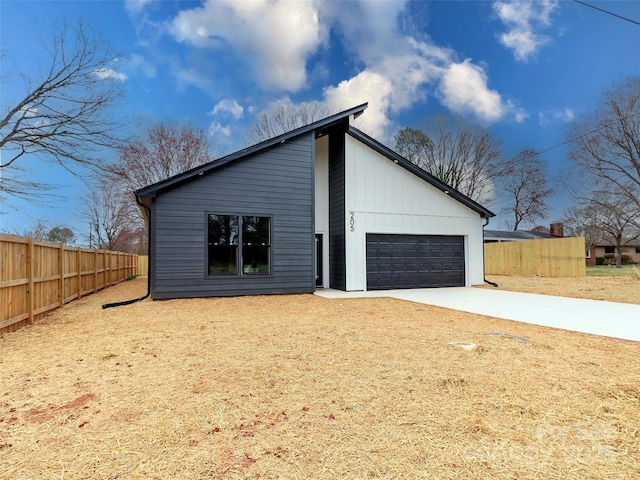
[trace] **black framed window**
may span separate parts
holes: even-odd
[[[270,274],[270,241],[271,217],[247,216],[242,216],[242,257],[243,267],[242,272],[245,274]]]
[[[230,274],[238,274],[238,247],[239,233],[238,216],[228,215],[208,215],[208,269],[209,275]]]
[[[238,275],[271,274],[271,217],[209,214],[208,219],[208,275]]]

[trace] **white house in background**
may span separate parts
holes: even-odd
[[[350,291],[457,286],[468,286],[483,283],[483,226],[493,213],[435,178],[377,141],[350,125],[350,121],[363,113],[366,108],[364,104],[297,129],[137,191],[138,202],[147,210],[150,220],[150,290],[153,298],[170,298],[281,293],[309,293],[318,288],[331,288]]]

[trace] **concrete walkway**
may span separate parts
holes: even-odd
[[[346,298],[389,297],[489,316],[555,328],[636,341],[640,341],[640,305],[581,299],[487,289],[460,287],[450,288],[416,289],[360,292],[346,292],[328,289],[315,291],[317,295],[327,298]]]

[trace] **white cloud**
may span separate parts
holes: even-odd
[[[30,118],[36,116],[38,112],[38,108],[37,107],[33,107],[25,106],[20,109],[24,114],[24,118]]]
[[[454,112],[464,114],[471,114],[483,121],[492,123],[501,119],[513,108],[509,104],[504,102],[499,93],[488,88],[486,74],[482,68],[472,63],[469,58],[461,63],[453,63],[449,65],[442,77],[439,89],[440,101]]]
[[[110,68],[104,68],[98,69],[92,73],[101,79],[113,79],[119,81],[123,81],[127,80],[127,76],[123,73],[118,72]]]
[[[367,112],[358,119],[359,126],[373,136],[382,136],[391,124],[390,115],[411,107],[418,101],[422,101],[434,91],[442,104],[457,114],[470,115],[485,123],[493,123],[512,116],[519,124],[528,116],[525,111],[515,106],[511,101],[503,99],[498,92],[489,88],[487,75],[483,68],[473,63],[469,59],[459,62],[454,61],[455,55],[451,50],[405,38],[406,44],[405,52],[401,55],[383,57],[379,61],[350,79],[341,82],[336,86],[326,88],[324,92],[325,98],[334,110],[344,109],[366,101],[370,103]]]
[[[398,31],[398,17],[404,13],[405,2],[351,2],[348,9],[332,4],[339,12],[336,16],[336,21],[344,38],[345,45],[365,66],[359,73],[335,86],[326,88],[324,92],[326,101],[334,107],[347,108],[365,101],[369,101],[369,109],[358,120],[359,126],[374,136],[379,136],[391,126],[390,115],[398,113],[435,94],[442,103],[455,113],[471,115],[486,123],[495,122],[511,116],[518,122],[522,122],[528,115],[488,86],[488,77],[483,68],[475,64],[469,59],[459,62],[455,51],[426,41],[419,41]]]
[[[325,1],[322,6],[323,15],[327,22],[336,27],[344,40],[344,47],[364,62],[370,65],[379,61],[382,56],[389,55],[404,50],[405,38],[399,31],[397,22],[409,1],[378,1],[356,0],[348,2]]]
[[[218,122],[212,122],[209,127],[209,136],[216,138],[220,136],[227,137],[227,138],[231,136],[231,127],[228,125],[224,126]]]
[[[191,86],[194,86],[206,92],[215,92],[215,80],[212,78],[199,68],[195,67],[184,68],[179,61],[174,59],[168,63],[170,63],[171,72],[177,80],[178,87],[180,90],[184,90]]]
[[[153,0],[125,0],[125,7],[129,14],[139,14],[147,4]]]
[[[324,95],[330,109],[340,111],[369,101],[369,106],[365,114],[358,118],[358,127],[374,137],[381,137],[389,123],[388,113],[393,93],[393,86],[391,80],[385,76],[372,71],[365,70],[349,80],[342,81],[337,86],[325,88]]]
[[[243,117],[244,109],[241,105],[239,105],[235,99],[224,99],[219,102],[215,106],[211,112],[212,115],[224,114],[229,115],[236,120],[238,120]]]
[[[296,2],[288,0],[207,0],[202,6],[182,11],[171,22],[169,30],[176,39],[200,48],[203,55],[210,49],[228,49],[251,66],[251,79],[265,88],[294,92],[304,88],[307,82],[307,61],[323,46],[332,31],[332,38],[341,38],[355,71],[350,77],[324,89],[324,100],[330,111],[339,111],[364,102],[370,103],[366,114],[358,118],[358,127],[379,138],[394,128],[391,117],[434,95],[453,112],[473,116],[485,122],[495,122],[510,116],[521,122],[528,115],[489,87],[489,80],[485,70],[468,59],[461,62],[453,50],[435,44],[427,39],[419,40],[400,31],[402,23],[410,20],[406,11],[407,1],[377,1],[355,0],[347,3],[324,0]],[[208,74],[208,82],[194,71],[181,69],[174,74],[181,80],[203,88],[203,82],[208,84],[207,91],[214,91],[215,75]],[[232,99],[225,99],[213,108],[212,114],[244,115],[245,110]],[[314,71],[321,71],[319,65],[313,65]]]
[[[512,50],[516,59],[520,61],[526,61],[543,47],[550,42],[550,38],[536,31],[549,26],[552,12],[559,6],[558,0],[508,0],[504,1],[494,1],[493,10],[508,29],[505,33],[500,34],[498,38],[501,44]]]
[[[129,62],[130,66],[134,69],[141,69],[147,78],[155,78],[157,72],[156,67],[141,56],[137,54],[133,54]]]
[[[573,110],[567,107],[557,109],[553,109],[539,112],[538,116],[540,125],[545,126],[555,122],[561,122],[565,123],[572,122],[575,118],[575,114]]]
[[[313,1],[295,2],[284,0],[262,0],[246,1],[224,0],[207,0],[204,6],[180,12],[171,24],[171,33],[180,41],[187,42],[202,48],[232,48],[250,62],[255,72],[256,79],[263,87],[291,91],[298,91],[306,85],[306,61],[322,43],[326,34],[320,22],[319,13]]]

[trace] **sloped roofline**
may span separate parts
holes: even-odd
[[[398,153],[354,127],[350,125],[348,134],[394,162],[410,172],[426,181],[439,190],[480,214],[482,218],[488,218],[495,217],[494,213],[460,192],[451,187],[400,155]]]
[[[245,157],[296,137],[316,130],[316,137],[326,129],[346,120],[353,114],[355,119],[362,114],[369,104],[367,102],[349,109],[280,135],[243,149],[186,171],[156,183],[137,190],[133,193],[139,198],[148,197],[155,197],[158,192],[189,180],[200,175],[234,161]]]
[[[495,214],[478,203],[446,184],[381,143],[354,127],[348,124],[348,118],[353,114],[355,119],[362,114],[369,104],[365,103],[307,125],[285,133],[215,160],[196,167],[151,185],[139,189],[134,192],[138,199],[155,197],[159,191],[169,188],[227,164],[236,161],[296,137],[315,131],[316,137],[320,136],[325,130],[346,120],[348,126],[347,133],[371,148],[461,203],[478,213],[483,218],[495,217]]]

